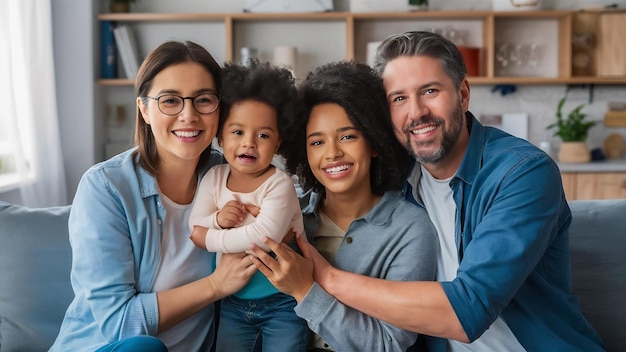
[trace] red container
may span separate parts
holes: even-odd
[[[480,56],[481,50],[480,48],[472,47],[459,46],[458,48],[464,60],[467,70],[467,76],[480,76]]]

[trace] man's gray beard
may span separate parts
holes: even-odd
[[[462,110],[460,103],[453,112],[453,116],[459,117],[451,120],[450,129],[443,129],[443,139],[441,144],[437,150],[429,155],[418,155],[412,147],[410,135],[410,132],[405,132],[408,134],[407,139],[407,145],[406,147],[410,154],[419,162],[423,164],[436,163],[444,159],[457,143],[462,131],[463,126],[465,126],[465,115]],[[434,121],[440,126],[445,126],[443,118],[431,116],[427,119]],[[416,146],[422,145],[426,145],[426,143],[417,143]]]
[[[407,149],[412,156],[419,162],[423,164],[435,163],[441,160],[445,156],[446,152],[442,144],[435,152],[428,155],[420,155],[416,154],[412,146],[410,139],[407,143]],[[425,143],[417,143],[420,144],[427,144]]]

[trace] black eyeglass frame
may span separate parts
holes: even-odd
[[[195,111],[203,115],[207,115],[212,113],[216,111],[220,104],[221,100],[218,94],[211,92],[205,92],[192,97],[185,97],[175,94],[167,93],[155,97],[147,96],[140,97],[143,99],[152,99],[157,102],[157,106],[160,112],[168,116],[174,116],[179,114],[183,111],[185,104],[185,100],[192,100],[192,105]],[[160,99],[163,97],[176,97],[181,99],[182,103],[181,107],[179,111],[175,113],[165,113],[161,108],[160,103]],[[203,112],[199,111],[195,104],[195,99],[204,95],[211,95],[215,96],[217,100],[217,104],[215,106],[211,111],[207,112]]]

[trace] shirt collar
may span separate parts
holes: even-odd
[[[377,226],[385,226],[390,219],[393,211],[398,203],[397,198],[401,198],[401,194],[400,191],[387,191],[375,206],[362,217],[366,221]],[[309,205],[303,209],[303,213],[309,214],[313,213],[319,219],[319,208],[322,197],[318,193],[312,192],[310,194]]]
[[[466,183],[471,184],[474,182],[477,175],[482,166],[484,149],[486,136],[486,128],[476,119],[472,113],[468,111],[466,115],[469,131],[469,141],[461,164],[454,177],[456,179],[460,179]]]

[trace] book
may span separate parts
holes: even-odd
[[[117,78],[118,67],[117,56],[117,50],[113,30],[113,23],[109,21],[101,21],[101,63],[100,61],[101,72],[100,77],[107,79]]]
[[[126,25],[116,25],[113,31],[115,39],[126,77],[130,79],[135,79],[139,66],[139,57],[137,43],[130,28]]]

